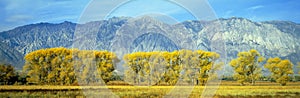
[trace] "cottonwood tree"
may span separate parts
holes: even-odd
[[[161,66],[166,66],[165,74],[163,76],[164,82],[165,82],[170,85],[175,85],[179,79],[180,77],[181,72],[183,68],[183,57],[182,59],[183,54],[181,53],[184,51],[174,51],[172,52],[166,52],[162,53],[162,54],[166,61],[166,64]]]
[[[210,52],[201,50],[197,50],[195,53],[196,58],[194,58],[198,60],[194,61],[190,61],[193,62],[198,62],[198,64],[196,63],[192,64],[195,65],[196,69],[198,69],[197,71],[198,79],[196,80],[200,82],[199,83],[197,82],[198,83],[197,84],[205,85],[209,79],[213,79],[216,78],[216,71],[220,69],[223,64],[222,62],[216,62],[217,58],[218,60],[220,56],[218,53],[214,52]]]
[[[37,50],[26,55],[25,58],[26,61],[23,70],[29,77],[27,78],[28,82],[32,83],[41,84],[64,85],[68,85],[75,84],[79,82],[84,84],[95,83],[99,82],[100,78],[104,80],[104,82],[108,82],[111,76],[114,69],[114,65],[118,62],[118,58],[116,57],[114,53],[106,51],[79,50],[75,49],[68,49],[60,47],[61,48],[53,48]]]
[[[3,85],[11,84],[15,83],[17,80],[15,70],[13,66],[9,64],[8,65],[4,64],[0,64],[0,82],[2,82],[5,84]]]
[[[253,49],[252,50],[244,52],[239,52],[236,59],[233,59],[230,63],[230,64],[233,68],[235,72],[234,74],[234,78],[238,80],[238,82],[242,85],[244,85],[245,82],[248,82],[252,84],[253,85],[255,85],[255,81],[258,80],[261,75],[261,68],[259,66],[260,63],[264,61],[264,57],[261,56],[259,52]]]
[[[300,62],[298,62],[298,74],[300,74]]]
[[[210,73],[218,69],[213,65],[221,65],[214,62],[219,58],[219,54],[214,52],[210,52],[199,50],[195,51],[187,50],[177,50],[179,51],[167,52],[137,52],[125,55],[124,57],[125,65],[130,69],[125,71],[126,80],[135,83],[139,84],[141,82],[147,82],[149,86],[153,83],[158,83],[165,82],[170,85],[175,85],[179,79],[183,79],[183,81],[191,83],[197,83],[204,85],[207,81],[211,75]]]
[[[278,57],[274,57],[276,58],[269,58],[267,62],[264,66],[272,73],[271,77],[276,80],[277,83],[280,83],[280,85],[285,86],[286,84],[290,79],[290,77],[293,73],[293,65],[290,61],[286,59],[287,60],[282,60]]]
[[[146,53],[146,59],[147,57],[144,69],[146,74],[147,80],[146,78],[146,82],[148,82],[148,85],[156,85],[162,82],[163,82],[163,77],[165,73],[166,66],[164,65],[167,65],[168,53],[169,52],[161,52],[153,51],[155,52],[150,52]]]
[[[142,70],[143,65],[141,65],[141,60],[144,58],[141,56],[141,52],[137,52],[137,53],[128,54],[124,56],[124,60],[125,62],[124,66],[128,66],[130,69],[131,70],[127,71],[127,74],[132,74],[127,76],[133,77],[130,79],[133,79],[134,83],[140,84],[141,80]]]
[[[216,61],[219,57],[219,54],[218,54],[214,52],[210,52],[201,50],[197,50],[193,52],[189,50],[180,50],[181,54],[184,54],[180,57],[183,59],[183,65],[184,63],[183,70],[184,71],[183,78],[184,80],[190,83],[193,83],[197,85],[199,84],[201,85],[205,85],[209,79],[212,79],[212,76],[216,76],[215,70],[216,70],[220,67],[219,65],[221,64],[216,63]],[[216,66],[217,64],[218,66],[218,67]]]

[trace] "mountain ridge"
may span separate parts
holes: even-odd
[[[228,56],[227,61],[236,57],[237,52],[243,51],[247,51],[251,49],[257,49],[264,56],[268,58],[277,56],[283,58],[289,58],[295,64],[300,61],[300,52],[299,54],[300,46],[298,39],[300,39],[300,34],[299,24],[287,21],[279,21],[255,22],[249,19],[232,17],[234,18],[222,19],[207,21],[191,20],[171,25],[162,22],[154,18],[150,17],[131,18],[125,17],[114,17],[107,20],[95,21],[83,24],[79,24],[66,21],[61,23],[54,24],[50,23],[39,23],[22,26],[8,31],[0,32],[0,42],[6,44],[9,48],[17,51],[24,55],[30,52],[38,49],[54,47],[61,47],[85,49],[107,50],[118,51],[113,49],[126,48],[130,51],[134,50],[139,51],[150,51],[149,48],[161,50],[188,49],[194,50],[198,49],[211,51],[214,47],[219,48],[221,41],[226,45],[226,53]]]
[[[6,32],[12,30],[17,29],[17,28],[26,26],[30,25],[45,24],[53,24],[55,25],[65,23],[69,23],[81,25],[79,24],[85,24],[93,22],[95,22],[104,21],[102,20],[97,20],[95,21],[91,21],[83,23],[78,23],[70,21],[65,21],[57,23],[45,22],[39,22],[33,23],[22,25],[17,26],[11,29],[7,30],[0,31],[0,33]],[[295,21],[283,20],[275,20],[259,21],[253,21],[249,19],[241,17],[232,17],[228,18],[220,18],[212,20],[209,21],[223,20],[238,19],[245,19],[249,20],[253,22],[262,23],[278,22],[284,22],[293,24],[298,25],[300,25],[300,23],[294,22]],[[181,23],[191,21],[198,21],[205,22],[208,20],[186,20],[178,23]],[[134,18],[132,17],[127,17],[124,16],[120,17],[111,17],[114,18],[120,18],[127,19]],[[109,19],[104,19],[104,20],[108,20]],[[177,24],[172,24],[175,25]],[[149,17],[148,15],[147,17]]]

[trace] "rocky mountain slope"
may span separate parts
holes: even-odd
[[[15,66],[15,67],[19,69],[22,68],[22,67],[24,63],[23,56],[24,55],[14,49],[12,48],[11,48],[4,43],[0,42],[0,64],[11,64]]]
[[[114,51],[118,54],[122,54],[135,51],[152,51],[156,50],[171,51],[179,49],[189,49],[194,50],[199,49],[211,51],[216,51],[227,55],[226,61],[236,57],[236,54],[240,51],[247,51],[251,49],[256,49],[266,58],[278,56],[283,58],[287,58],[292,60],[295,65],[300,59],[300,40],[300,25],[292,22],[282,21],[254,22],[250,20],[242,18],[237,18],[221,19],[210,21],[187,21],[172,25],[164,23],[151,17],[146,16],[144,17],[136,18],[116,17],[106,20],[90,22],[85,24],[77,24],[69,22],[65,22],[58,24],[45,23],[31,24],[0,33],[0,42],[6,45],[7,49],[11,48],[23,55],[38,49],[54,47],[72,47],[82,49],[90,49]],[[226,50],[226,52],[219,51],[217,49]],[[7,55],[12,53],[5,51]],[[8,58],[5,56],[1,56],[1,58]]]

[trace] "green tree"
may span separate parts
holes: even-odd
[[[258,51],[257,51],[253,49],[252,50],[244,52],[242,52],[238,53],[237,58],[232,60],[230,63],[230,64],[233,68],[235,72],[234,77],[234,78],[238,80],[239,84],[240,82],[242,86],[246,82],[248,82],[252,84],[253,85],[255,85],[255,81],[258,80],[261,75],[261,68],[259,68],[259,63],[263,62],[264,61],[264,57],[261,56]]]
[[[281,60],[280,58],[276,57],[274,58],[269,58],[267,62],[264,66],[272,73],[271,77],[276,80],[277,83],[280,83],[280,85],[285,86],[288,81],[289,81],[290,77],[293,73],[293,64],[288,60]]]

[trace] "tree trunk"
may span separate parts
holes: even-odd
[[[140,80],[141,82],[140,76],[139,74],[138,77],[138,85],[140,85]]]
[[[204,86],[205,85],[205,81],[203,79],[202,81],[202,86]]]
[[[244,86],[244,83],[240,83],[241,86]]]
[[[252,79],[251,84],[254,85],[255,85],[255,83],[254,79]]]
[[[148,86],[152,85],[151,84],[151,75],[149,73],[148,78],[148,83],[149,81]]]

